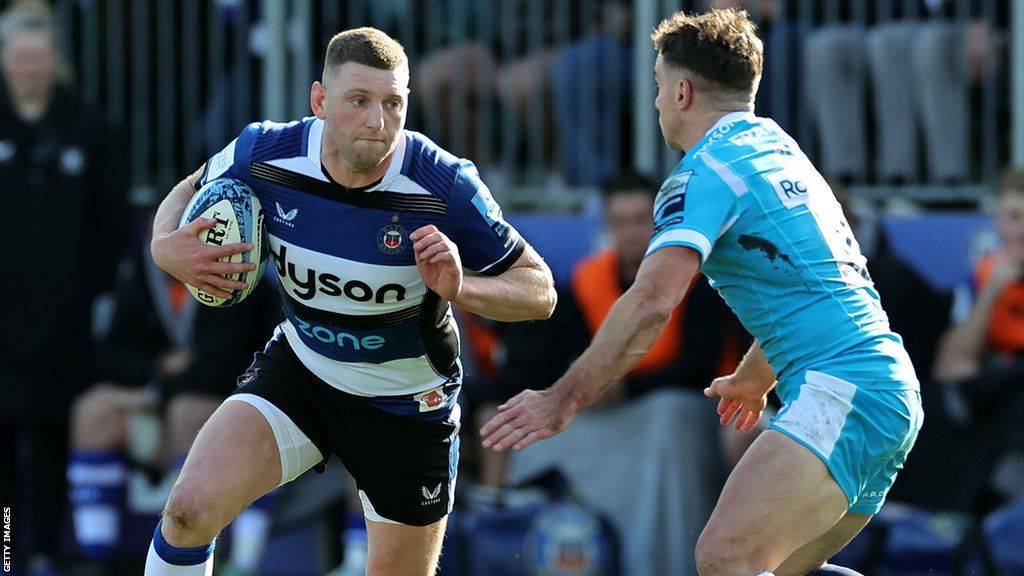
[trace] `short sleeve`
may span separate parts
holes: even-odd
[[[682,171],[676,170],[663,184],[656,197],[654,211],[655,230],[646,253],[648,255],[666,246],[687,246],[698,251],[704,263],[710,255],[715,241],[732,217],[737,214],[737,196],[730,187],[712,172]]]
[[[446,213],[444,231],[457,244],[464,267],[475,272],[493,276],[504,272],[518,259],[525,249],[525,242],[515,229],[505,221],[501,208],[493,198],[487,186],[481,181],[477,169],[471,162],[462,160],[454,182]]]
[[[204,172],[199,182],[199,187],[221,177],[238,179],[243,181],[249,179],[252,147],[262,130],[262,124],[257,122],[247,125],[238,136],[220,151],[209,158],[205,166]]]

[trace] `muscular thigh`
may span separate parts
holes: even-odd
[[[206,510],[216,510],[216,516],[229,520],[256,499],[276,487],[281,481],[281,464],[278,446],[271,427],[261,412],[253,406],[244,402],[224,402],[214,413],[201,429],[188,455],[172,494],[189,500]]]
[[[447,516],[427,526],[413,526],[383,522],[367,521],[368,543],[367,576],[433,576],[436,570],[447,520]]]
[[[756,571],[772,571],[793,553],[830,530],[847,511],[848,501],[822,461],[809,450],[794,440],[774,430],[768,430],[762,433],[741,459],[730,475],[717,504],[698,544],[698,548],[713,549],[713,561],[729,565],[750,564]]]
[[[846,546],[866,525],[873,516],[848,513],[826,533],[797,550],[778,567],[774,572],[776,576],[803,576],[819,568]]]

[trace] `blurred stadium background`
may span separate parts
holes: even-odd
[[[1024,167],[1024,4],[1007,0],[388,0],[53,0],[65,80],[115,128],[109,146],[125,148],[127,164],[109,167],[131,176],[123,200],[137,208],[137,221],[179,180],[256,119],[289,120],[309,114],[309,84],[319,77],[327,39],[344,28],[378,26],[404,43],[411,59],[413,88],[408,126],[474,162],[511,219],[550,262],[562,290],[570,292],[574,265],[606,243],[600,187],[630,169],[659,180],[679,159],[661,140],[654,106],[652,26],[675,10],[730,6],[747,9],[761,28],[767,60],[757,102],[757,114],[772,117],[797,140],[844,197],[895,328],[906,340],[936,414],[949,411],[944,388],[931,377],[957,291],[983,255],[999,245],[991,220],[998,178],[1013,166]],[[656,395],[640,394],[581,418],[565,441],[533,449],[508,465],[507,483],[514,484],[559,461],[579,501],[610,519],[618,540],[619,572],[592,558],[585,569],[527,573],[562,574],[692,574],[692,546],[728,466],[728,452],[714,427],[713,408],[693,393],[704,382],[666,383]],[[1019,504],[1024,488],[1020,410],[982,426],[928,412],[933,435],[923,438],[893,496],[902,502],[851,547],[849,563],[875,575],[993,572],[1024,575],[1024,515]],[[283,494],[275,507],[273,531],[259,573],[297,575],[325,573],[344,553],[337,536],[344,500],[344,475],[339,471]],[[548,322],[513,329],[468,319],[475,372],[503,397],[523,386],[540,387],[564,359],[524,369],[536,344],[558,337]],[[132,485],[121,553],[128,558],[144,555],[161,484]],[[478,560],[471,537],[449,537],[446,574],[506,574],[501,554]],[[460,498],[476,503],[494,496],[473,487],[486,476],[471,433],[465,438]],[[61,507],[57,564],[71,571],[78,558],[68,511]],[[93,343],[102,343],[116,300],[107,289],[95,309]],[[3,460],[33,459],[32,447],[5,443]],[[137,252],[143,241],[142,225],[127,228],[124,253]],[[452,534],[486,534],[489,518],[471,526],[453,522]],[[14,501],[19,527],[31,522],[25,502]],[[1024,394],[1024,380],[1015,380],[1008,396]],[[19,194],[19,187],[5,182],[5,194]],[[473,402],[472,372],[465,393]],[[12,378],[4,388],[26,385]]]

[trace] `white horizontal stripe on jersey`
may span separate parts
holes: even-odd
[[[271,265],[277,268],[276,258],[273,254],[280,254],[282,247],[286,248],[284,274],[279,276],[283,290],[304,305],[328,312],[353,315],[381,314],[404,309],[421,302],[427,290],[416,266],[392,266],[369,264],[324,254],[285,242],[271,234],[269,238],[273,253]],[[367,284],[375,293],[385,284],[398,284],[405,288],[404,299],[397,300],[393,291],[385,293],[384,303],[377,303],[373,297],[366,302],[360,302],[347,297],[343,292],[339,295],[327,295],[321,291],[324,286],[320,279],[322,274],[332,274],[340,279],[336,283],[339,288],[354,280]],[[315,283],[316,289],[312,295],[308,294],[311,289],[296,282],[290,271],[291,267],[300,282]]]
[[[399,174],[387,182],[386,186],[381,186],[390,192],[413,195],[431,195],[431,193],[419,184],[406,176]]]
[[[383,396],[416,394],[447,383],[449,379],[436,373],[425,355],[414,358],[399,359],[381,363],[340,362],[325,357],[306,347],[292,325],[287,320],[278,327],[277,331],[284,334],[289,344],[303,365],[315,375],[337,389],[350,394],[361,396]]]
[[[296,173],[308,176],[315,179],[325,182],[330,182],[320,168],[319,164],[315,164],[305,155],[300,157],[296,157],[280,159],[275,159],[267,161],[268,164]]]
[[[711,252],[712,246],[711,242],[702,234],[692,229],[669,229],[656,237],[647,250],[646,256],[665,246],[684,242],[698,247],[701,257],[702,262],[706,261]]]

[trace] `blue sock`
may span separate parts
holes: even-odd
[[[67,475],[75,535],[81,556],[88,559],[109,560],[115,558],[120,538],[120,514],[125,498],[127,467],[123,457],[119,452],[110,450],[73,450],[69,460]]]
[[[828,564],[827,563],[815,571],[809,572],[807,576],[862,576],[860,573],[852,569],[836,565]]]
[[[146,561],[145,576],[202,576],[208,574],[212,567],[212,558],[215,547],[215,541],[203,546],[184,548],[175,547],[166,541],[162,534],[162,519],[156,526],[151,547]]]

